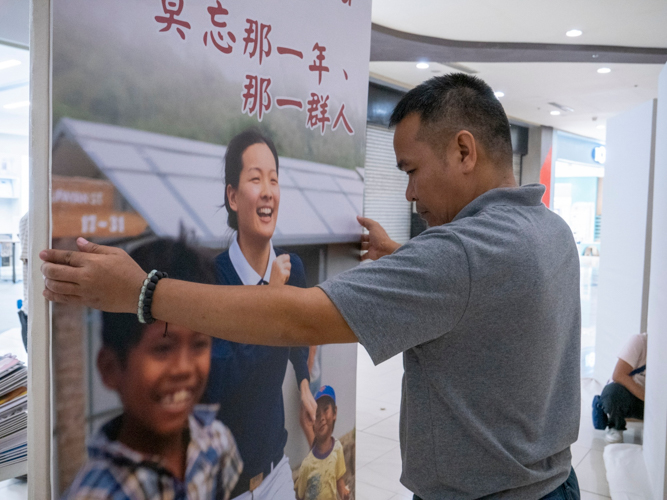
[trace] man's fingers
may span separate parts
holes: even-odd
[[[104,254],[113,254],[118,253],[119,249],[112,247],[105,246],[92,243],[82,237],[78,237],[76,242],[78,247],[81,252],[89,253]]]
[[[45,298],[50,301],[59,303],[79,305],[83,305],[82,298],[77,296],[69,295],[63,295],[55,293],[45,288],[42,293]]]
[[[361,243],[361,249],[364,250],[368,250],[370,247],[370,242],[367,242],[365,241]]]
[[[362,253],[359,260],[364,261],[370,258],[369,253],[369,252],[365,251],[367,252]]]
[[[39,257],[44,261],[68,266],[79,267],[84,263],[80,252],[65,250],[46,249],[40,252]]]
[[[58,295],[80,295],[80,288],[78,284],[67,282],[58,281],[49,279],[45,279],[45,287],[50,291]]]
[[[357,219],[358,223],[368,230],[370,231],[373,226],[377,224],[377,222],[372,219],[360,216],[357,216]]]
[[[42,274],[46,278],[59,281],[77,283],[79,279],[79,273],[80,269],[78,268],[60,264],[55,264],[46,262],[41,265]]]
[[[370,240],[370,234],[366,233],[363,233],[361,236],[361,242],[369,242]]]

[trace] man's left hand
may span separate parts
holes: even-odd
[[[85,306],[109,312],[136,313],[139,296],[146,274],[126,252],[117,248],[98,245],[79,237],[76,242],[80,252],[50,249],[41,251],[40,257],[44,262],[41,268],[45,281],[44,297],[51,301]]]

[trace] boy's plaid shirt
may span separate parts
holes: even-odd
[[[231,432],[219,421],[215,420],[218,405],[198,405],[189,419],[190,442],[187,448],[185,482],[176,478],[164,467],[159,456],[146,456],[108,437],[117,435],[121,417],[108,422],[88,445],[88,460],[62,498],[69,500],[97,499],[132,500],[227,500],[240,475],[243,465]]]

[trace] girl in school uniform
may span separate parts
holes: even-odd
[[[235,437],[245,468],[230,498],[259,500],[266,499],[279,500],[294,499],[294,485],[288,459],[283,453],[287,438],[282,390],[288,359],[293,364],[304,413],[314,415],[317,407],[309,387],[308,348],[269,347],[235,343],[213,338],[211,368],[204,402],[221,404],[217,418],[227,425]],[[297,256],[274,248],[271,240],[277,221],[280,199],[278,155],[273,142],[254,128],[236,135],[229,143],[225,157],[225,206],[228,213],[228,226],[237,231],[229,249],[216,257],[217,280],[220,285],[288,285],[305,287],[305,274],[303,264]]]

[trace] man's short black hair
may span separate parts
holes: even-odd
[[[130,255],[139,265],[147,273],[154,269],[165,272],[172,278],[193,282],[208,284],[215,284],[216,273],[213,256],[205,253],[201,250],[189,245],[186,238],[183,236],[177,240],[173,239],[158,239],[142,245],[133,250]],[[103,346],[109,348],[118,356],[122,363],[126,361],[128,352],[140,342],[145,325],[138,322],[137,314],[121,313],[110,313],[104,312],[102,323],[102,338]]]
[[[390,121],[390,126],[395,126],[410,114],[417,113],[421,120],[421,132],[424,137],[436,150],[445,145],[452,136],[462,130],[468,130],[482,146],[491,159],[500,166],[512,168],[512,149],[509,123],[503,107],[494,94],[493,90],[480,78],[462,73],[453,73],[429,79],[406,93],[394,109]]]

